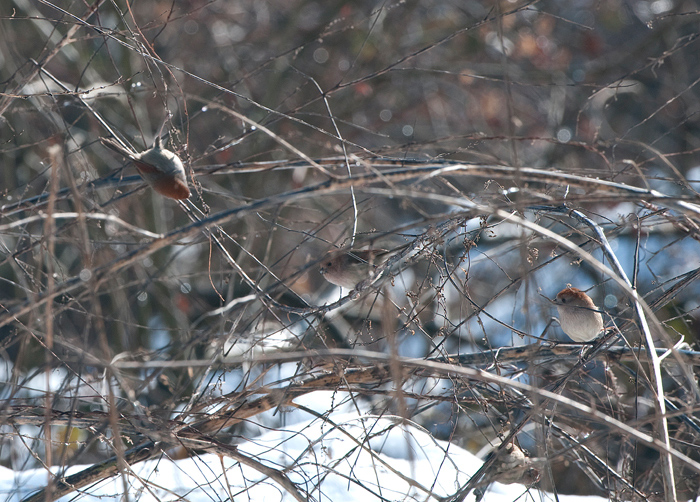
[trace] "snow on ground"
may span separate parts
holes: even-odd
[[[481,466],[481,461],[472,454],[447,442],[435,440],[419,426],[402,425],[397,418],[347,414],[332,415],[326,420],[316,419],[268,432],[239,445],[239,451],[287,474],[299,487],[303,496],[315,501],[428,501],[453,493]],[[225,500],[274,502],[295,500],[279,484],[260,473],[231,459],[207,454],[198,457],[174,461],[165,456],[133,466],[133,472],[126,480],[129,491],[129,500],[142,502],[184,500],[195,502]],[[0,469],[0,501],[17,502],[45,485],[47,477],[44,470],[18,472]],[[498,502],[555,500],[553,496],[518,484],[504,485],[493,482],[483,498],[483,502]],[[99,501],[122,500],[124,481],[120,476],[65,497],[61,500]],[[583,497],[560,496],[560,502],[580,501]],[[585,497],[587,502],[603,500],[597,497]],[[69,474],[79,471],[82,467],[70,469]],[[474,495],[470,494],[466,500],[474,501]]]

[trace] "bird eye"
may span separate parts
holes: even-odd
[[[561,299],[560,297],[560,300],[562,303],[566,303],[566,298],[562,297]]]

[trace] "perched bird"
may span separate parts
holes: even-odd
[[[373,279],[379,266],[383,264],[390,258],[406,247],[405,245],[392,250],[378,249],[373,249],[351,250],[341,254],[335,255],[331,254],[329,258],[324,261],[320,268],[320,272],[327,281],[335,285],[350,289],[354,289],[360,283],[368,279]]]
[[[554,302],[557,306],[559,317],[559,322],[563,331],[574,341],[579,343],[591,341],[597,337],[603,330],[604,325],[602,316],[598,309],[590,297],[584,292],[576,288],[568,287],[558,293]]]
[[[510,443],[502,447],[490,452],[484,460],[484,465],[473,477],[474,485],[471,480],[467,486],[474,488],[475,502],[481,502],[490,484],[494,482],[499,482],[503,484],[521,483],[529,486],[538,482],[541,476],[538,467],[539,460],[528,457],[516,444]]]
[[[489,471],[485,477],[486,479],[479,483],[481,485],[495,481],[505,484],[520,483],[530,484],[539,479],[539,474],[532,459],[526,455],[520,447],[511,442],[499,451],[494,451],[490,453],[485,460],[493,462]]]
[[[190,198],[190,191],[187,184],[185,171],[181,160],[175,153],[162,147],[160,136],[156,136],[153,148],[140,153],[131,152],[115,141],[110,138],[101,138],[102,143],[106,146],[129,159],[133,162],[142,178],[157,192],[167,197],[178,200]]]

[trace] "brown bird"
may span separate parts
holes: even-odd
[[[129,159],[133,162],[142,178],[157,192],[167,197],[178,200],[190,198],[190,191],[187,184],[185,171],[181,160],[175,153],[162,147],[160,136],[156,136],[153,148],[140,153],[131,152],[115,141],[110,138],[101,138],[101,142],[106,146]]]
[[[476,483],[474,493],[476,502],[480,502],[483,498],[489,485],[493,482],[499,482],[503,484],[521,483],[529,486],[538,482],[540,478],[540,473],[538,467],[539,459],[533,459],[527,456],[517,445],[511,443],[499,450],[495,450],[488,454],[485,460],[485,466],[488,470],[484,472],[483,477]]]
[[[558,293],[554,302],[557,306],[559,317],[559,322],[563,331],[574,341],[578,343],[591,341],[597,337],[603,330],[604,325],[602,316],[592,299],[584,292],[576,288],[568,287]]]
[[[325,260],[320,268],[320,272],[327,281],[335,285],[349,289],[353,289],[360,283],[365,280],[374,278],[377,268],[385,262],[398,251],[396,249],[392,250],[378,249],[364,249],[362,250],[352,250],[329,258]],[[397,249],[399,250],[404,249],[405,245]]]
[[[491,452],[487,457],[487,461],[496,456],[487,477],[488,482],[497,481],[504,484],[521,483],[531,484],[539,479],[539,473],[530,457],[526,456],[522,449],[513,443],[509,443],[502,450]],[[484,485],[484,480],[481,481],[480,485]]]

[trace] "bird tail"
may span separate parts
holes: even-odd
[[[105,137],[99,139],[103,145],[109,148],[123,156],[128,158],[134,161],[135,154],[124,146],[115,140],[111,138],[103,138]]]

